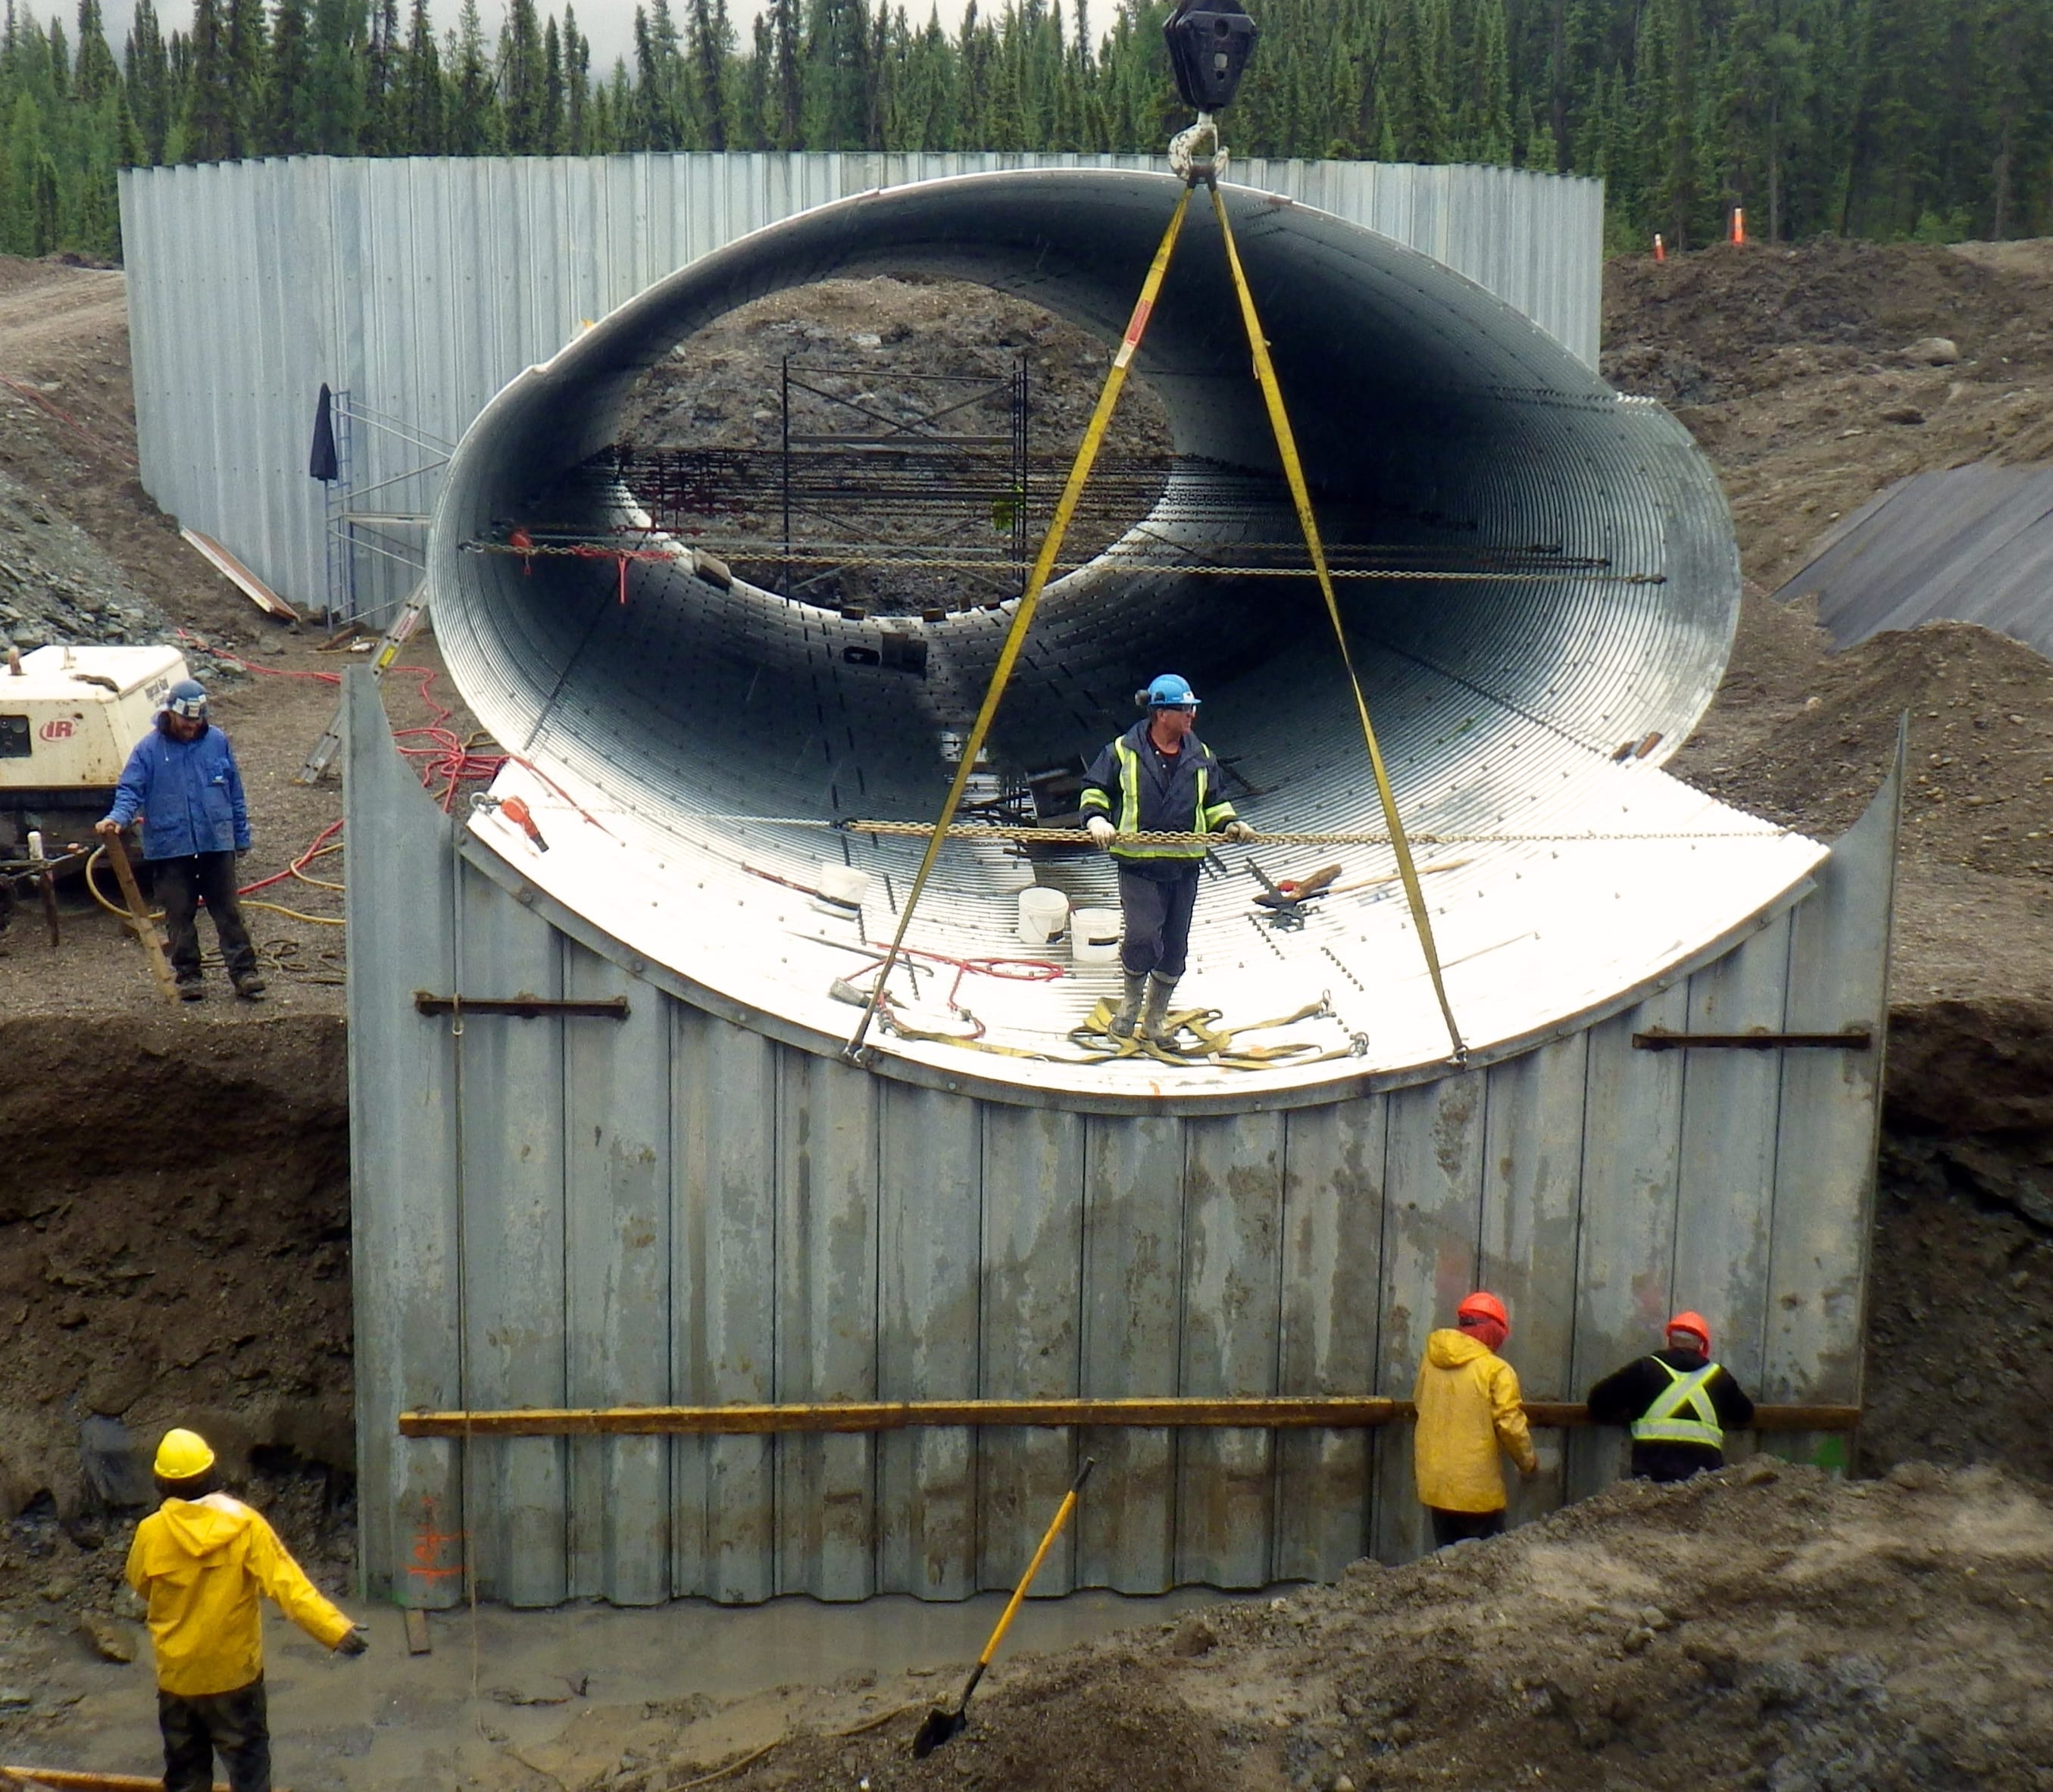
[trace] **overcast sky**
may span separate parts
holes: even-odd
[[[592,41],[594,75],[609,71],[615,57],[631,57],[632,22],[637,0],[572,0],[581,31]],[[967,0],[893,0],[893,6],[901,3],[915,23],[924,24],[931,10],[951,31],[959,27]],[[102,0],[102,11],[113,49],[118,57],[132,15],[134,0]],[[740,45],[746,48],[755,17],[766,8],[767,0],[729,0],[729,10]],[[26,0],[23,9],[47,20],[53,14],[62,17],[69,34],[75,29],[76,0]],[[156,0],[159,18],[166,32],[189,28],[190,0]],[[504,9],[500,0],[477,0],[487,37],[495,38]],[[444,31],[453,25],[461,0],[430,0],[430,13]],[[563,0],[536,0],[539,11],[560,14]],[[671,0],[673,11],[681,25],[688,0]],[[410,0],[401,0],[402,22],[410,10]]]

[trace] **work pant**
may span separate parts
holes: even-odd
[[[1124,921],[1121,957],[1123,967],[1130,976],[1140,977],[1152,973],[1168,982],[1180,978],[1186,968],[1188,939],[1199,880],[1195,865],[1187,873],[1167,881],[1148,876],[1121,865],[1119,875],[1119,891]]]
[[[255,953],[241,913],[236,888],[236,856],[233,852],[222,851],[150,861],[156,897],[163,907],[170,944],[170,959],[176,979],[182,983],[199,979],[201,974],[196,905],[202,898],[214,923],[223,958],[232,979],[256,971]]]
[[[1504,1533],[1505,1515],[1503,1508],[1483,1512],[1461,1512],[1429,1508],[1435,1549],[1443,1549],[1459,1542],[1494,1537]]]
[[[164,1792],[210,1792],[214,1782],[214,1755],[219,1754],[232,1792],[272,1792],[271,1763],[265,1683],[261,1677],[243,1688],[218,1694],[187,1697],[159,1690],[158,1698],[165,1758]]]

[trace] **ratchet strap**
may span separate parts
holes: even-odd
[[[1121,343],[1115,355],[998,658],[979,713],[963,748],[951,786],[930,837],[889,947],[873,981],[871,997],[844,1052],[856,1057],[875,1018],[919,902],[988,735],[1003,694],[1024,644],[1029,626],[1100,449],[1130,367],[1144,334],[1187,212],[1191,189],[1187,186],[1180,195],[1142,286]]]
[[[885,1001],[886,985],[991,727],[1147,327],[1187,215],[1192,186],[1200,178],[1209,186],[1259,384],[1297,515],[1352,692],[1391,844],[1456,1065],[1466,1065],[1468,1055],[1447,993],[1425,897],[1352,658],[1298,451],[1258,312],[1215,178],[1201,170],[1187,178],[1114,356],[1004,642],[940,815],[931,829],[922,859],[866,1005],[844,1053],[856,1058]],[[1112,1057],[1132,1055],[1129,1046],[1175,1063],[1192,1059],[1106,1035]],[[1231,1048],[1207,1056],[1214,1061],[1231,1061]],[[1219,1018],[1210,1010],[1192,1010],[1211,1021]],[[1088,1021],[1078,1035],[1097,1029]]]
[[[1212,200],[1270,425],[1306,545],[1349,681],[1390,839],[1435,993],[1450,1037],[1453,1060],[1465,1065],[1468,1054],[1449,1001],[1422,887],[1352,656],[1301,461],[1254,297],[1236,248],[1223,196],[1215,182],[1211,183]]]

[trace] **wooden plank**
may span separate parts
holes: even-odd
[[[269,615],[296,624],[301,620],[294,607],[269,586],[230,551],[212,538],[189,527],[181,527],[180,536],[226,578]]]
[[[1660,1343],[1672,1293],[1684,1055],[1635,1052],[1631,1033],[1657,1028],[1679,1030],[1687,1013],[1687,985],[1678,984],[1588,1029],[1580,1223],[1574,1292],[1576,1311],[1571,1381],[1578,1391]],[[1586,1430],[1568,1441],[1565,1493],[1571,1500],[1585,1498],[1615,1480],[1625,1468],[1621,1433]]]
[[[108,861],[112,865],[128,912],[125,918],[134,937],[143,947],[160,994],[168,1002],[180,1001],[174,973],[166,955],[164,943],[140,891],[122,836],[116,833],[102,837]]]
[[[1579,1033],[1490,1069],[1488,1080],[1480,1283],[1505,1300],[1513,1323],[1503,1354],[1517,1370],[1527,1400],[1558,1402],[1573,1394],[1574,1282],[1582,1183],[1588,1035]],[[1509,1523],[1526,1523],[1561,1505],[1564,1498],[1565,1441],[1553,1429],[1533,1433],[1541,1472],[1529,1483],[1505,1465]]]
[[[661,1403],[670,1398],[669,1314],[671,1142],[669,1005],[645,989],[622,1026],[564,1028],[569,1386],[573,1401]],[[669,1598],[669,1449],[654,1437],[617,1436],[575,1445],[569,1461],[571,1594],[625,1606],[657,1605]],[[627,991],[629,973],[608,959],[566,943],[563,986],[575,998]]]
[[[1858,1403],[1861,1389],[1867,1269],[1884,1062],[1879,1053],[1796,1056],[1782,1061],[1769,1276],[1769,1322],[1760,1394],[1776,1402]],[[1817,892],[1792,913],[1787,1025],[1815,1028],[1869,1026],[1880,1033],[1885,1022],[1895,846],[1905,743],[1900,731],[1896,766],[1890,778],[1817,875]],[[1849,1459],[1841,1438],[1793,1439],[1784,1453],[1843,1468]]]
[[[461,1037],[466,1358],[475,1402],[557,1405],[565,1396],[567,1309],[563,1021],[467,1026]],[[567,1596],[567,1450],[559,1439],[516,1440],[477,1460],[478,1491],[471,1502],[479,1591],[517,1608],[558,1605]],[[560,994],[560,938],[544,920],[467,863],[461,872],[457,987],[484,964],[504,971],[519,986],[546,994]]]
[[[873,1399],[877,1395],[878,1079],[841,1061],[789,1052],[781,1056],[777,1154],[777,1388],[780,1399],[830,1401]],[[824,1600],[859,1601],[875,1591],[874,1452],[870,1438],[856,1433],[789,1437],[777,1449],[777,1582],[779,1592],[804,1592]]]
[[[984,1112],[983,1161],[983,1309],[980,1316],[981,1391],[987,1398],[1075,1398],[1079,1379],[1084,1130],[1081,1116],[1058,1110],[993,1106]],[[1074,1436],[1034,1429],[991,1429],[979,1437],[979,1581],[984,1588],[1009,1590],[1015,1585],[1074,1476]],[[1066,1530],[1034,1582],[1034,1596],[1055,1596],[1074,1585],[1074,1533]]]
[[[404,1631],[409,1656],[425,1656],[433,1653],[427,1611],[416,1608],[409,1608],[403,1612]]]
[[[1180,1390],[1199,1398],[1268,1396],[1275,1392],[1281,1309],[1283,1120],[1280,1113],[1253,1113],[1187,1121],[1185,1176],[1186,1224]],[[1271,1437],[1266,1429],[1207,1429],[1179,1440],[1176,1579],[1224,1587],[1258,1587],[1270,1582],[1274,1503]]]
[[[1486,1076],[1477,1070],[1391,1094],[1387,1126],[1382,1280],[1375,1392],[1393,1398],[1410,1399],[1429,1334],[1438,1326],[1452,1323],[1454,1306],[1474,1286],[1480,1229],[1486,1122]],[[1410,1434],[1405,1431],[1378,1437],[1375,1448],[1376,1505],[1372,1537],[1375,1555],[1391,1563],[1411,1559],[1431,1547],[1427,1522],[1415,1496]]]
[[[1181,1120],[1154,1116],[1086,1120],[1081,1364],[1081,1386],[1086,1399],[1126,1399],[1176,1385],[1183,1272],[1184,1128]],[[1164,1593],[1174,1584],[1175,1440],[1169,1428],[1121,1425],[1085,1433],[1079,1448],[1099,1464],[1076,1518],[1078,1582],[1135,1594]]]
[[[1027,1401],[981,1400],[847,1403],[815,1406],[749,1405],[581,1410],[538,1409],[498,1412],[423,1411],[401,1414],[399,1433],[414,1437],[620,1435],[748,1436],[811,1432],[899,1432],[929,1428],[1007,1427],[1258,1428],[1281,1431],[1327,1429],[1371,1429],[1411,1421],[1412,1402],[1371,1397],[1211,1398],[1189,1398]],[[1821,1404],[1764,1406],[1757,1409],[1757,1422],[1763,1429],[1848,1429],[1858,1425],[1861,1410],[1856,1406]],[[1529,1400],[1523,1405],[1533,1425],[1568,1427],[1590,1423],[1582,1403]]]
[[[1712,1327],[1714,1354],[1749,1393],[1758,1394],[1769,1319],[1769,1269],[1775,1147],[1779,1119],[1781,1062],[1771,1054],[1713,1053],[1693,1054],[1685,1061],[1673,1306],[1701,1312]],[[1689,987],[1690,1027],[1780,1027],[1784,1009],[1792,918],[1784,912],[1730,954],[1692,976]],[[1742,1433],[1726,1440],[1729,1460],[1753,1453],[1753,1437]],[[1659,1347],[1651,1337],[1643,1348]]]
[[[878,1393],[892,1401],[972,1400],[979,1385],[982,1108],[975,1100],[885,1080],[881,1090],[880,1283],[879,1286]],[[930,1598],[964,1598],[976,1590],[975,1433],[958,1420],[952,1425],[881,1438],[879,1453],[878,1574],[880,1584]]]
[[[1282,1306],[1278,1385],[1279,1395],[1337,1397],[1372,1386],[1376,1370],[1376,1306],[1363,1292],[1380,1286],[1388,1100],[1380,1096],[1290,1112],[1286,1116]],[[1292,1432],[1275,1440],[1277,1521],[1272,1571],[1278,1579],[1331,1580],[1370,1546],[1371,1441],[1358,1430],[1329,1426]]]
[[[761,1036],[680,1006],[674,1049],[676,1111],[682,1122],[673,1157],[677,1169],[672,1225],[673,1387],[704,1404],[759,1403],[774,1399],[774,1130],[776,1093],[775,1048]],[[724,1434],[682,1440],[673,1447],[673,1597],[701,1595],[728,1604],[766,1600],[774,1592],[772,1445],[767,1437]]]

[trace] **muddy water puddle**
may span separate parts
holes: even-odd
[[[1004,1594],[942,1606],[893,1596],[841,1606],[795,1597],[744,1609],[688,1601],[645,1611],[584,1606],[532,1613],[489,1607],[431,1616],[430,1655],[409,1657],[400,1613],[386,1607],[369,1614],[370,1652],[353,1661],[332,1657],[267,1611],[267,1677],[277,1785],[302,1792],[465,1786],[583,1786],[614,1770],[640,1739],[684,1735],[704,1759],[760,1746],[792,1728],[842,1728],[909,1702],[952,1704],[1003,1607]],[[36,1708],[50,1716],[6,1728],[0,1756],[9,1763],[146,1774],[161,1770],[152,1679],[147,1661],[122,1666],[97,1661],[61,1626],[51,1625]],[[1029,1602],[1017,1618],[979,1701],[1003,1696],[1004,1664],[1126,1628],[1153,1626],[1221,1595],[1197,1589],[1147,1599],[1095,1591]]]

